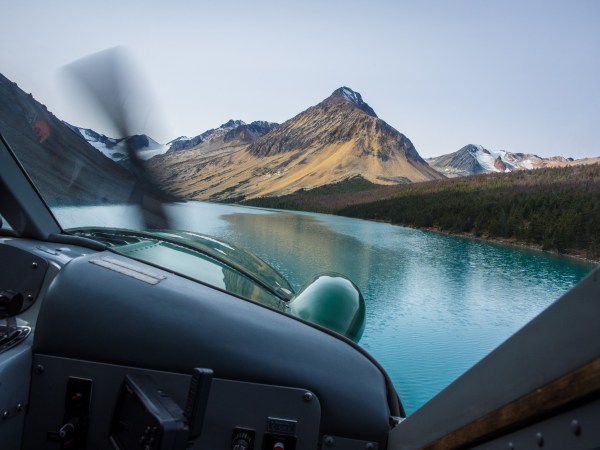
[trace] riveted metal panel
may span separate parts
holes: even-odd
[[[48,432],[56,431],[62,426],[67,382],[70,376],[92,380],[87,449],[109,449],[110,445],[108,438],[112,418],[126,374],[146,374],[172,398],[181,408],[185,407],[191,375],[166,372],[43,355],[34,355],[30,408],[26,420],[24,449],[38,449],[48,446]],[[321,415],[321,406],[317,396],[306,389],[235,381],[215,378],[211,387],[202,434],[193,448],[230,448],[233,430],[240,427],[256,431],[254,448],[261,449],[265,433],[272,432],[272,418],[296,424],[293,433],[297,440],[297,450],[317,448]]]

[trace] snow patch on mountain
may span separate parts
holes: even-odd
[[[496,151],[487,149],[480,145],[472,145],[469,151],[476,159],[485,171],[490,172],[501,172],[496,163],[498,159],[506,164],[505,156],[507,152],[503,150]]]
[[[377,115],[373,109],[363,100],[361,94],[347,87],[343,86],[343,87],[337,89],[333,93],[329,98],[330,99],[342,98],[347,102],[352,104],[373,117],[377,117]],[[327,102],[328,98],[324,101]]]
[[[345,87],[344,86],[341,90],[342,95],[349,101],[355,104],[360,106],[362,102],[362,100],[358,94],[350,89]]]
[[[477,160],[482,167],[488,172],[508,172],[516,170],[529,170],[541,167],[548,159],[542,158],[534,154],[512,153],[505,150],[495,150],[487,149],[480,145],[471,145],[469,151]],[[562,157],[555,157],[551,160],[558,162],[567,162],[569,159]]]
[[[125,138],[116,139],[105,136],[92,130],[78,127],[64,122],[68,127],[108,158],[117,162],[127,158],[128,150],[128,146],[131,145],[140,159],[146,160],[156,155],[165,153],[168,149],[168,145],[162,145],[146,135],[137,135]]]

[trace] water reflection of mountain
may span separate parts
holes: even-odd
[[[357,239],[342,234],[332,233],[330,229],[315,218],[286,213],[278,214],[233,214],[221,216],[231,225],[231,234],[228,239],[263,258],[279,271],[297,290],[316,274],[324,272],[337,272],[346,275],[364,292],[368,291],[371,272],[374,268],[372,252]]]

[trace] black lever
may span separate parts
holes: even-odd
[[[21,311],[23,303],[23,295],[15,291],[9,289],[0,292],[0,319],[17,315]]]
[[[184,414],[189,424],[189,441],[192,441],[199,437],[201,433],[208,401],[209,394],[213,376],[213,372],[211,369],[195,368],[193,371],[185,410]]]

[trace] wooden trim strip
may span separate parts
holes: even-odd
[[[600,393],[600,357],[590,363],[565,375],[550,383],[460,428],[424,447],[423,450],[457,450],[467,448],[484,442],[492,438],[554,414],[574,403]]]

